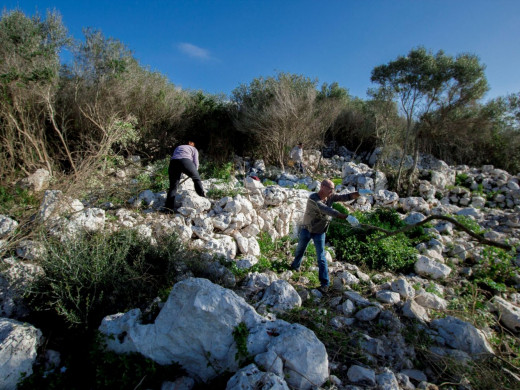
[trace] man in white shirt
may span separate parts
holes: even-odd
[[[290,157],[295,163],[295,167],[302,173],[304,173],[303,160],[303,143],[299,142],[291,151],[290,153]]]

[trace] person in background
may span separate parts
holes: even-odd
[[[304,173],[303,158],[303,144],[304,143],[300,142],[291,150],[290,155],[290,157],[295,163],[296,168],[302,173]]]
[[[345,201],[357,199],[360,195],[358,192],[354,192],[346,194],[334,194],[334,183],[328,179],[324,179],[321,183],[319,191],[311,194],[308,199],[303,219],[302,227],[299,236],[298,245],[295,253],[295,257],[290,267],[292,270],[299,271],[302,259],[308,244],[312,238],[315,246],[319,271],[318,274],[321,286],[318,290],[323,293],[328,293],[329,279],[327,261],[325,255],[325,244],[326,232],[333,217],[342,219],[346,219],[347,215],[336,210],[331,207],[334,202],[339,201]]]
[[[193,180],[196,193],[200,196],[205,197],[203,186],[198,172],[199,162],[199,155],[194,142],[190,140],[186,144],[178,146],[174,151],[171,158],[168,170],[169,180],[169,188],[164,211],[170,213],[174,211],[174,205],[175,197],[182,173],[185,174]]]

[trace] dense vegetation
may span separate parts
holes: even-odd
[[[111,155],[136,153],[154,160],[164,158],[189,132],[207,158],[220,162],[230,161],[234,154],[264,158],[269,163],[283,165],[292,146],[300,139],[309,148],[319,148],[334,140],[361,155],[382,146],[384,153],[412,154],[415,158],[420,151],[430,153],[450,163],[462,163],[479,166],[486,163],[514,172],[520,170],[519,134],[520,96],[515,94],[480,103],[488,87],[484,72],[485,67],[475,55],[463,54],[452,57],[440,51],[434,54],[421,47],[373,69],[371,78],[375,87],[369,91],[367,100],[349,95],[348,89],[335,83],[321,85],[306,76],[282,72],[272,76],[260,77],[236,88],[230,97],[209,95],[201,91],[180,90],[163,76],[138,63],[124,44],[91,28],[84,28],[84,38],[78,41],[69,36],[58,12],[48,12],[45,18],[38,15],[31,17],[15,10],[4,12],[0,21],[0,178],[3,185],[42,166],[57,175],[63,172],[77,180],[101,166]],[[73,54],[70,63],[61,64],[59,55],[65,48]],[[401,163],[393,181],[396,189],[403,185]],[[407,174],[409,187],[413,177],[413,169]]]
[[[383,269],[396,272],[406,273],[412,271],[418,252],[414,247],[418,243],[424,241],[427,236],[422,227],[418,227],[411,231],[393,236],[392,239],[385,239],[384,233],[352,227],[346,220],[333,221],[328,238],[335,249],[338,259],[374,269]],[[356,216],[360,223],[367,225],[377,226],[392,231],[403,227],[407,224],[400,219],[398,213],[392,209],[379,209],[365,213],[355,212]],[[340,204],[334,204],[335,208],[344,213],[349,214],[348,210]]]

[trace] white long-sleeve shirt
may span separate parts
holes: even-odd
[[[290,158],[295,161],[298,162],[302,162],[303,158],[303,149],[298,146],[296,146],[291,150],[290,154]]]

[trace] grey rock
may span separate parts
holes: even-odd
[[[263,372],[253,363],[235,373],[227,383],[226,390],[252,390],[259,389],[286,390],[290,390],[284,379],[270,372]]]
[[[347,373],[348,379],[352,382],[358,385],[375,386],[376,382],[375,372],[372,370],[358,365],[354,365],[349,368]]]
[[[447,344],[453,348],[461,350],[471,355],[476,355],[489,353],[494,354],[493,350],[482,331],[476,328],[471,324],[451,316],[446,316],[448,317],[432,320],[431,325],[432,327],[438,330],[440,336],[443,337]]]

